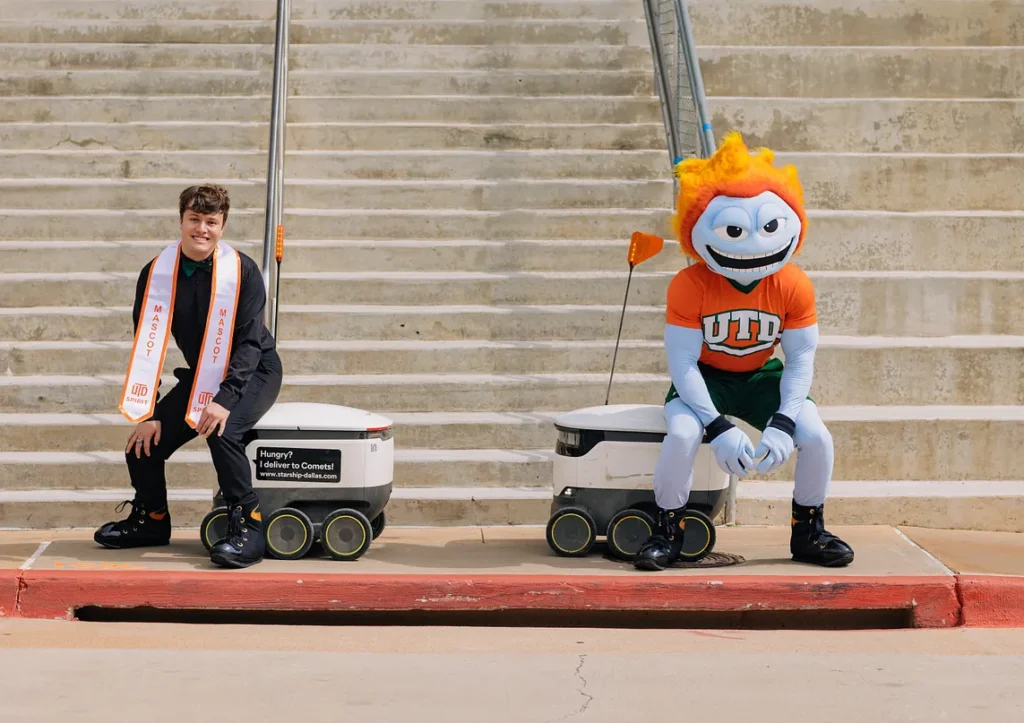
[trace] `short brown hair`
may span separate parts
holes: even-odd
[[[223,221],[227,221],[230,204],[229,194],[225,188],[215,185],[201,185],[188,187],[179,196],[179,220],[183,219],[186,210],[191,210],[203,214],[212,214],[223,213]]]

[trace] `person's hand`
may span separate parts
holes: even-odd
[[[774,427],[766,427],[754,455],[755,459],[759,459],[757,466],[757,473],[766,474],[785,463],[793,453],[795,446],[793,437],[782,430]]]
[[[146,456],[150,456],[152,446],[158,445],[160,440],[161,426],[161,422],[154,420],[148,420],[138,424],[128,439],[125,453],[129,453],[134,449],[137,458],[141,458],[143,451]]]
[[[750,439],[740,428],[734,426],[710,442],[710,446],[720,467],[727,472],[742,477],[748,475],[754,466],[754,448]]]
[[[226,408],[214,402],[210,402],[204,409],[196,428],[197,433],[204,438],[208,438],[212,434],[214,430],[219,428],[218,436],[222,436],[226,422],[230,413]]]

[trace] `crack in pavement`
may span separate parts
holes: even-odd
[[[579,662],[574,672],[575,677],[581,681],[582,686],[575,691],[587,699],[582,704],[576,711],[552,720],[555,721],[561,721],[581,715],[586,712],[590,705],[594,701],[594,697],[584,691],[588,684],[586,679],[582,676],[581,672],[586,660],[586,654],[579,655]]]
[[[579,662],[574,672],[575,676],[581,681],[582,686],[576,691],[586,699],[580,708],[567,717],[573,717],[584,714],[593,700],[593,696],[585,692],[588,683],[586,679],[582,676],[581,671],[584,665],[586,658],[586,654],[579,655]]]

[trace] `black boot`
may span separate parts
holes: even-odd
[[[824,529],[823,504],[816,507],[802,506],[793,501],[792,508],[791,552],[793,560],[828,567],[842,567],[850,564],[854,558],[854,552],[849,545]]]
[[[670,566],[677,558],[682,547],[685,522],[683,514],[685,507],[671,510],[660,509],[654,532],[643,544],[637,552],[633,565],[638,569],[652,571],[661,571]]]
[[[258,501],[236,505],[230,509],[226,537],[211,549],[211,562],[223,567],[236,568],[248,567],[261,561],[265,553],[265,541],[263,524]]]
[[[132,504],[132,511],[125,520],[105,523],[94,533],[94,540],[102,546],[113,549],[119,549],[168,545],[171,537],[171,518],[166,506],[158,510],[147,509],[145,505],[138,500],[126,500],[116,507],[116,512],[121,512],[127,504]]]

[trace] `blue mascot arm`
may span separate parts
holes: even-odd
[[[667,324],[665,328],[665,346],[669,371],[672,381],[681,400],[696,413],[702,424],[706,427],[719,416],[710,396],[705,382],[697,366],[704,341],[702,330]]]
[[[781,403],[778,412],[795,422],[810,391],[813,378],[814,359],[819,337],[819,326],[815,324],[808,327],[784,330],[781,336],[781,345],[786,358],[780,382]]]

